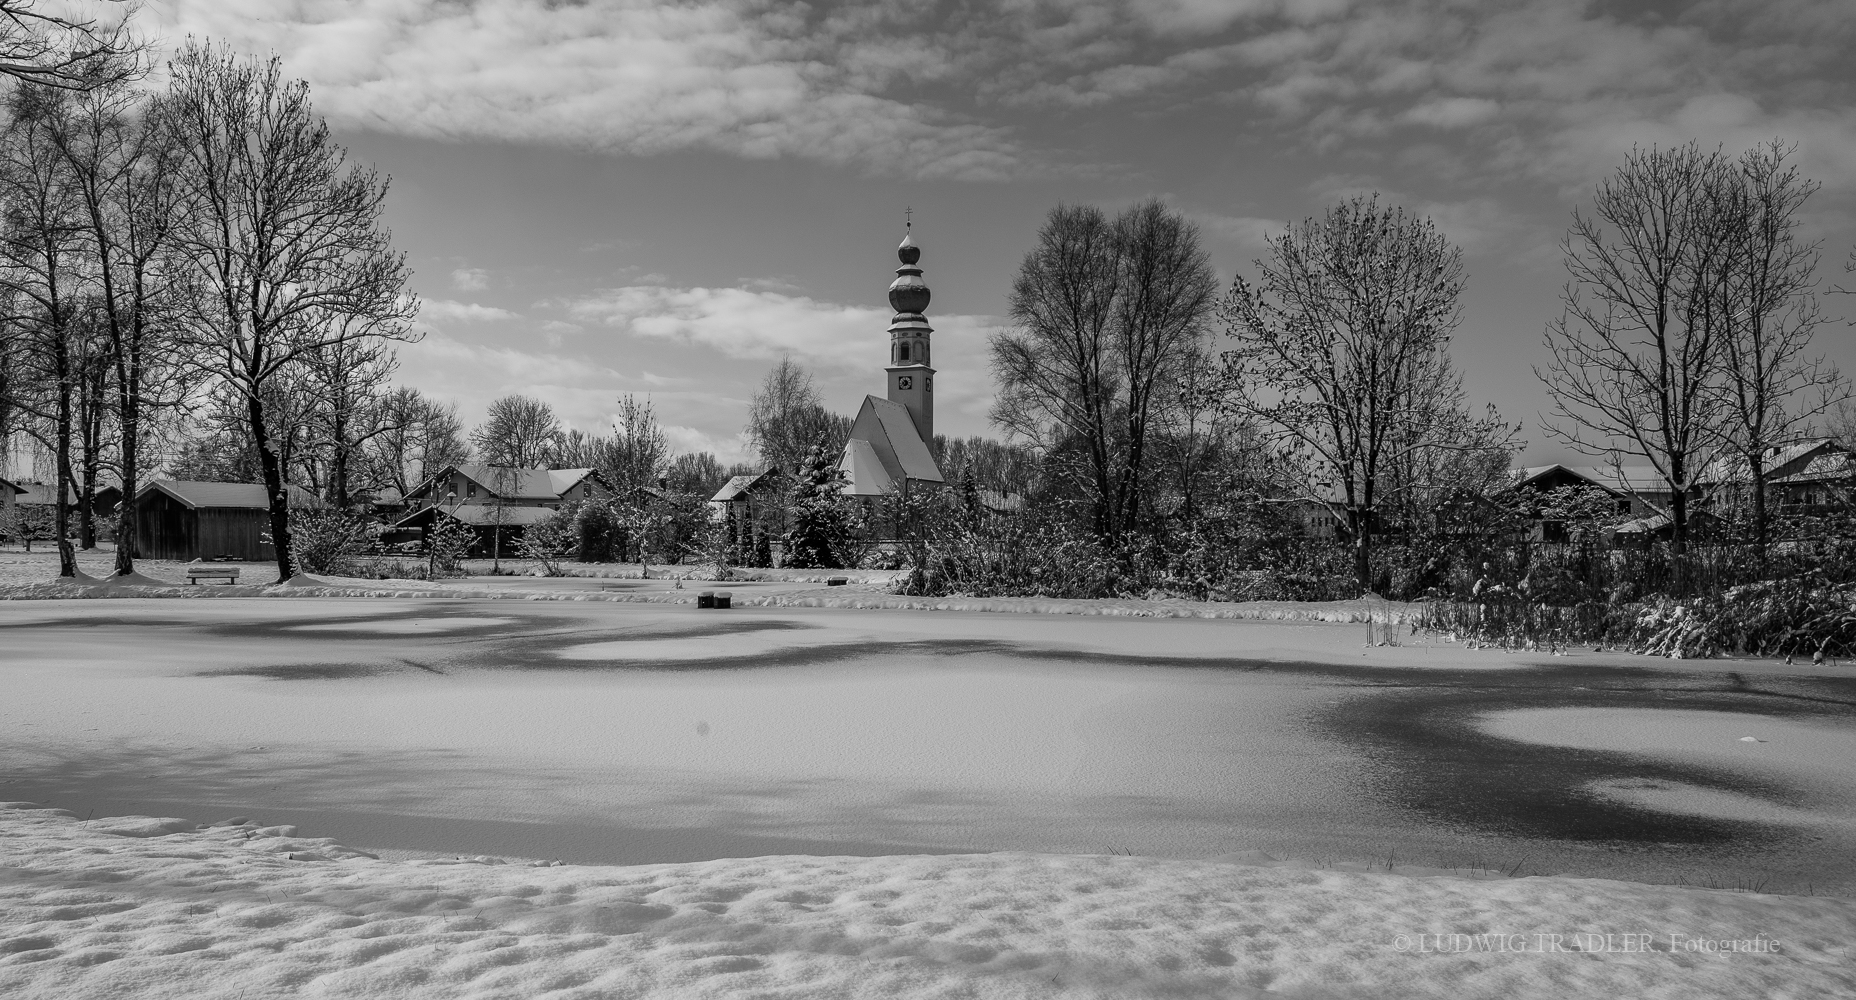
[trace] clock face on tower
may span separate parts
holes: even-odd
[[[932,378],[927,378],[925,381],[925,390],[930,391],[932,390]]]
[[[898,389],[906,390],[912,387],[912,376],[898,376],[897,385]]]

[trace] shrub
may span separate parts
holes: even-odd
[[[294,557],[301,571],[314,574],[356,575],[356,558],[366,553],[372,541],[374,524],[368,520],[345,510],[330,508],[292,511],[289,530]]]

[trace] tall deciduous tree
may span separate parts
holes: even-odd
[[[1051,212],[1015,278],[1010,305],[1018,328],[991,338],[992,367],[1001,390],[992,415],[996,423],[1043,446],[1090,499],[1095,531],[1114,539],[1141,526],[1153,429],[1168,419],[1178,401],[1177,386],[1197,355],[1218,288],[1195,227],[1154,199],[1132,207],[1111,220],[1092,206],[1060,206]]]
[[[559,421],[551,407],[539,400],[516,393],[493,400],[487,409],[485,421],[472,431],[471,440],[480,460],[490,465],[521,468],[545,468],[552,458],[561,434]]]
[[[177,298],[186,292],[186,278],[174,253],[174,233],[179,220],[178,155],[168,130],[154,117],[156,107],[147,95],[119,84],[101,85],[65,101],[51,120],[50,136],[65,159],[81,203],[88,263],[98,320],[107,340],[106,356],[116,437],[116,465],[124,498],[133,498],[139,489],[146,462],[142,449],[151,413],[180,404],[189,390],[187,374],[175,355],[174,320]],[[120,575],[134,572],[135,505],[127,500],[118,507],[116,570]],[[92,376],[101,384],[103,371]]]
[[[270,527],[281,577],[292,576],[285,469],[267,422],[266,391],[305,355],[354,335],[337,317],[365,318],[365,338],[409,339],[418,302],[404,290],[409,273],[380,220],[387,183],[374,172],[350,164],[311,105],[307,83],[283,79],[279,60],[253,61],[189,41],[170,64],[171,80],[162,115],[183,154],[182,190],[186,211],[178,242],[194,266],[198,289],[184,318],[195,361],[241,394],[270,502]]]
[[[1849,398],[1849,389],[1836,367],[1821,356],[1808,355],[1815,330],[1826,321],[1815,295],[1821,244],[1798,235],[1803,205],[1818,186],[1787,162],[1794,148],[1776,141],[1746,151],[1712,208],[1726,232],[1725,276],[1715,285],[1723,300],[1718,311],[1724,324],[1720,368],[1725,410],[1720,436],[1749,481],[1756,540],[1763,551],[1768,541],[1767,460],[1773,449],[1792,442],[1805,424]]]
[[[746,430],[754,450],[764,464],[788,474],[796,474],[800,464],[814,445],[822,445],[834,453],[841,450],[849,434],[851,421],[824,408],[809,371],[789,357],[784,356],[768,372],[751,402],[749,420]]]
[[[1737,181],[1728,158],[1692,143],[1672,149],[1637,150],[1595,192],[1593,214],[1577,213],[1561,248],[1570,278],[1563,291],[1564,313],[1548,325],[1545,340],[1552,360],[1536,372],[1552,398],[1557,419],[1545,429],[1577,450],[1618,461],[1621,454],[1640,456],[1652,466],[1667,489],[1674,546],[1679,556],[1687,544],[1689,503],[1714,449],[1723,411],[1717,372],[1730,335],[1724,285],[1728,259],[1740,241],[1718,208]]]
[[[440,404],[413,387],[400,387],[389,393],[381,403],[383,431],[365,443],[369,464],[382,484],[405,496],[415,487],[448,466],[462,463],[469,456],[462,425],[457,415],[455,403]]]
[[[1503,446],[1511,432],[1494,413],[1472,419],[1447,350],[1459,320],[1464,277],[1461,254],[1429,220],[1379,205],[1377,197],[1356,196],[1269,239],[1269,257],[1256,262],[1261,274],[1256,286],[1238,275],[1222,308],[1234,346],[1224,354],[1224,404],[1252,424],[1280,454],[1265,468],[1275,487],[1307,502],[1324,504],[1340,518],[1352,545],[1357,583],[1363,591],[1371,587],[1371,541],[1376,519],[1388,501],[1417,484],[1389,474],[1425,453],[1486,450]]]
[[[612,483],[619,489],[655,486],[669,459],[667,440],[648,399],[640,401],[633,394],[627,393],[619,399],[619,410],[610,454]]]
[[[8,98],[9,121],[0,137],[0,201],[5,215],[0,221],[0,281],[4,281],[11,308],[5,322],[22,332],[24,371],[15,375],[11,406],[33,417],[23,426],[55,455],[54,532],[60,556],[60,576],[71,577],[76,573],[75,554],[67,537],[70,509],[67,499],[73,482],[72,452],[78,385],[83,363],[77,318],[82,304],[82,208],[65,162],[51,138],[48,121],[58,110],[60,95],[44,88],[17,88]]]

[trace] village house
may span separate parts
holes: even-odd
[[[472,527],[477,535],[476,550],[503,551],[502,546],[520,537],[527,528],[550,519],[562,505],[612,497],[615,491],[597,469],[529,469],[469,463],[449,466],[408,492],[402,501],[410,511],[394,523],[394,529],[416,529],[428,533],[440,517]]]
[[[268,561],[277,557],[270,541],[269,499],[265,485],[257,484],[157,480],[139,489],[136,499],[136,555],[141,558],[181,561],[203,560]],[[311,509],[326,506],[318,497],[295,485],[286,486],[291,509]]]

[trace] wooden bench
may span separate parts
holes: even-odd
[[[228,584],[235,584],[240,574],[240,568],[235,566],[224,566],[190,565],[186,571],[189,585],[197,584],[201,579],[222,579]]]

